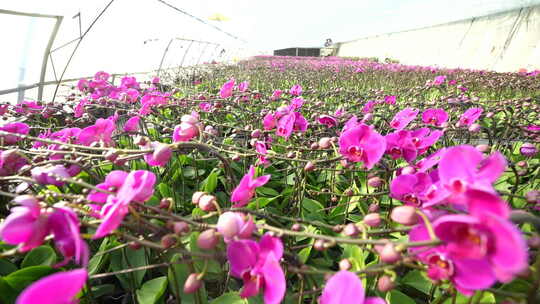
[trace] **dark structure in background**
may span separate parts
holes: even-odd
[[[274,50],[274,56],[293,56],[312,57],[319,57],[321,53],[321,48],[285,48],[287,49]]]

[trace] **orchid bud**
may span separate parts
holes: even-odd
[[[134,140],[134,144],[138,146],[145,146],[147,144],[148,140],[148,138],[144,136],[136,136]]]
[[[166,249],[173,247],[176,243],[177,240],[175,236],[170,234],[166,234],[168,235],[164,235],[161,239],[161,245]]]
[[[347,235],[345,236],[353,237],[357,236],[360,232],[360,230],[357,225],[353,223],[348,223],[343,230],[343,234]]]
[[[468,129],[471,132],[475,133],[479,131],[480,131],[481,127],[479,124],[475,123],[474,123],[470,125]]]
[[[372,203],[374,204],[370,204],[368,208],[368,212],[373,213],[379,212],[380,208],[379,204]]]
[[[190,229],[189,225],[185,222],[178,221],[173,223],[173,229],[176,235],[182,235],[187,233],[191,230]]]
[[[516,163],[516,166],[524,168],[527,168],[528,166],[527,162],[525,161],[520,161]]]
[[[304,168],[304,171],[308,172],[311,171],[315,170],[315,164],[314,166],[313,162],[309,161],[310,162],[307,162]]]
[[[143,247],[142,246],[139,242],[137,242],[133,241],[128,243],[128,247],[133,250],[138,250]]]
[[[416,169],[414,167],[410,166],[405,166],[407,167],[403,167],[401,171],[401,174],[414,174],[416,173]]]
[[[204,211],[208,212],[215,211],[216,209],[216,203],[217,205],[216,197],[212,195],[208,195],[206,194],[199,198],[199,208],[200,208]]]
[[[315,150],[319,148],[319,144],[315,142],[316,143],[312,143],[310,146],[310,149]]]
[[[235,162],[237,162],[241,160],[241,159],[240,155],[235,154],[237,155],[232,156],[231,160]]]
[[[155,147],[154,151],[152,155],[153,159],[160,163],[164,163],[168,162],[171,157],[172,151],[172,149],[166,144],[158,143]]]
[[[377,213],[370,213],[366,215],[363,220],[364,224],[371,227],[376,227],[380,225],[381,223],[381,218],[379,214]]]
[[[302,226],[300,224],[296,223],[292,225],[291,228],[292,231],[300,231],[302,230]]]
[[[158,206],[161,209],[169,209],[172,204],[172,199],[170,198],[163,198],[160,202]]]
[[[318,144],[319,148],[323,149],[327,149],[330,148],[331,144],[331,139],[328,137],[324,137],[320,139],[319,138]]]
[[[412,206],[404,205],[406,206],[399,206],[394,208],[391,213],[391,219],[396,222],[404,225],[408,225],[408,226],[416,224],[418,221],[418,216],[416,213],[416,208]]]
[[[234,212],[226,212],[221,214],[218,220],[217,225],[217,230],[226,238],[232,238],[239,233],[241,228],[239,223],[240,219],[238,214]]]
[[[119,154],[117,151],[113,150],[110,150],[106,152],[104,156],[105,156],[105,159],[111,162],[113,162],[118,158]]]
[[[530,143],[523,143],[525,144],[521,145],[520,150],[521,155],[528,157],[532,157],[536,155],[538,152],[538,150],[534,144]]]
[[[190,124],[194,125],[198,123],[199,122],[197,118],[191,115],[183,115],[181,118],[181,122],[189,123]]]
[[[365,114],[362,120],[362,122],[367,122],[373,119],[373,115],[372,113],[369,113]]]
[[[393,244],[389,242],[383,247],[380,253],[380,258],[383,262],[392,264],[400,260],[401,258],[401,253],[396,250],[394,244]]]
[[[374,176],[374,177],[369,178],[367,184],[368,182],[368,186],[376,188],[378,188],[383,185],[383,180],[379,177],[378,176]]]
[[[257,138],[261,136],[261,131],[260,129],[256,129],[251,132],[251,137],[253,138]]]
[[[203,280],[199,279],[199,274],[197,273],[193,273],[188,276],[188,277],[185,282],[183,290],[185,294],[190,294],[196,292],[202,285],[202,281]]]
[[[321,239],[317,239],[314,243],[313,246],[314,249],[318,251],[324,251],[326,249],[325,242],[325,241]]]
[[[205,192],[198,191],[194,193],[193,192],[192,199],[192,203],[196,205],[198,205],[202,196],[206,194]]]
[[[377,289],[381,292],[386,292],[391,290],[395,288],[395,284],[391,278],[391,277],[387,275],[384,275],[380,277],[377,282]]]
[[[540,191],[538,190],[531,190],[526,193],[525,196],[526,201],[531,204],[540,204]]]
[[[486,144],[480,144],[476,146],[476,149],[481,152],[484,153],[489,151],[490,150],[490,146]]]
[[[202,249],[209,250],[214,249],[218,243],[219,242],[219,238],[217,233],[215,229],[208,229],[199,234],[197,241],[197,246]]]
[[[344,227],[343,225],[334,225],[332,228],[332,229],[335,233],[339,233],[343,231]]]
[[[352,266],[351,262],[347,259],[343,259],[339,262],[339,266],[340,270],[348,270],[352,268]]]

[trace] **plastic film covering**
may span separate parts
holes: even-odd
[[[12,101],[20,99],[39,99],[40,80],[46,83],[42,93],[43,101],[52,98],[56,89],[54,82],[91,76],[97,71],[102,70],[114,74],[138,74],[138,78],[153,76],[172,68],[192,66],[214,61],[226,62],[240,59],[252,54],[244,40],[234,34],[235,20],[223,22],[208,20],[211,10],[196,1],[156,0],[127,1],[123,0],[98,0],[88,1],[80,0],[26,1],[22,0],[5,2],[0,11],[1,35],[5,43],[0,60],[3,71],[0,75],[0,91],[12,90],[11,94],[0,94],[0,101]],[[42,78],[43,59],[48,50],[45,72]],[[58,22],[59,27],[55,36],[55,26]],[[53,44],[46,50],[50,40]]]

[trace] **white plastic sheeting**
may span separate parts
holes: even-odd
[[[338,52],[340,56],[376,57],[382,59],[387,58],[396,59],[405,64],[422,65],[429,65],[452,68],[460,68],[483,69],[499,71],[517,71],[522,68],[530,70],[540,69],[540,6],[534,6],[488,16],[419,29],[381,35],[340,43]]]
[[[207,19],[208,12],[203,10],[198,1],[160,0],[65,0],[31,1],[3,1],[1,9],[20,12],[46,14],[63,17],[59,30],[54,41],[48,61],[44,82],[58,80],[65,69],[62,79],[79,78],[89,76],[100,70],[115,73],[149,72],[160,68],[165,69],[178,66],[194,65],[214,60],[225,61],[250,55],[246,43],[228,28],[234,29],[234,20],[223,22],[211,21]],[[2,70],[0,74],[0,90],[4,90],[32,84],[39,83],[43,57],[56,20],[55,18],[14,15],[0,12],[0,34],[3,44],[0,59]],[[37,88],[25,92],[26,98],[37,98]],[[16,94],[0,96],[0,100],[12,100]],[[46,87],[46,96],[50,96],[55,85]],[[198,20],[179,11],[180,10],[201,18]],[[82,34],[84,36],[74,54],[73,53]]]

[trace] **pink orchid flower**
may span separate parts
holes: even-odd
[[[443,75],[438,75],[440,76],[436,76],[432,83],[433,84],[431,85],[438,86],[444,83],[445,81],[446,83],[447,76]]]
[[[40,105],[35,101],[22,101],[22,102],[14,106],[14,109],[16,113],[23,114],[32,114],[37,112],[41,112],[44,108],[44,107]]]
[[[281,95],[282,95],[282,91],[280,90],[275,90],[271,96],[270,99],[272,100],[276,100],[280,99]]]
[[[139,128],[140,116],[134,116],[129,119],[126,122],[124,126],[124,131],[130,133],[135,133],[139,131]]]
[[[459,126],[469,126],[473,124],[481,115],[483,113],[483,109],[481,108],[470,108],[462,114],[459,120],[458,125]]]
[[[393,95],[389,95],[391,96],[385,96],[384,101],[386,104],[395,105],[396,103],[397,97]]]
[[[16,133],[26,135],[29,133],[30,129],[28,125],[24,123],[18,122],[12,122],[14,123],[9,123],[2,126],[0,126],[0,131],[3,131],[12,133]],[[0,134],[0,140],[3,140],[4,145],[12,145],[18,142],[21,138],[15,135],[4,135]]]
[[[364,125],[363,124],[345,130],[341,135],[339,139],[339,151],[348,161],[357,162],[362,162],[367,169],[371,169],[382,157],[386,148],[386,142],[385,138],[375,131],[372,126]]]
[[[341,107],[335,110],[337,111],[334,112],[334,116],[339,117],[341,117],[346,114],[346,111],[342,108]]]
[[[300,96],[302,93],[302,87],[298,84],[294,84],[290,89],[289,93],[294,96]]]
[[[15,149],[10,150],[0,151],[0,176],[5,176],[15,174],[24,166],[28,164],[28,160],[19,154]]]
[[[418,172],[425,172],[437,165],[440,161],[440,160],[446,151],[446,148],[441,148],[432,154],[420,160],[414,165]]]
[[[358,119],[356,115],[353,115],[345,124],[343,128],[342,132],[344,132],[348,129],[361,125],[362,125],[362,123],[358,121]]]
[[[168,144],[161,143],[157,142],[151,142],[146,145],[145,148],[150,148],[154,149],[153,153],[144,154],[144,158],[147,164],[151,166],[158,166],[163,167],[167,164],[170,159],[172,155],[172,150]]]
[[[416,254],[416,258],[428,266],[426,274],[432,281],[439,281],[448,280],[455,286],[458,291],[467,296],[472,296],[476,290],[480,290],[488,288],[497,281],[488,262],[480,260],[453,259],[444,246],[438,246],[433,248],[418,247],[410,250]],[[409,241],[413,242],[431,240],[425,225],[418,225],[409,232]]]
[[[401,130],[391,133],[387,134],[385,137],[387,143],[386,148],[386,152],[394,159],[398,159],[402,157],[409,162],[413,161],[417,156],[417,148],[413,141],[412,142],[411,132],[407,130]]]
[[[300,109],[304,103],[306,101],[301,97],[296,97],[291,100],[290,107],[290,111],[294,111]]]
[[[502,153],[496,152],[486,158],[475,147],[467,145],[461,145],[448,148],[442,157],[439,163],[439,175],[441,183],[449,192],[451,196],[449,199],[454,203],[465,205],[467,200],[465,192],[470,189],[477,189],[490,192],[495,192],[491,184],[499,178],[506,168],[506,161]]]
[[[415,119],[419,112],[419,110],[411,108],[405,108],[396,114],[390,123],[391,127],[397,130],[401,130],[405,128],[409,123]]]
[[[293,131],[295,120],[295,114],[296,113],[292,112],[288,114],[287,114],[280,118],[277,124],[276,136],[277,135],[283,137],[287,140],[289,138]]]
[[[421,206],[423,202],[427,200],[426,196],[428,191],[431,187],[433,183],[431,178],[429,174],[425,173],[418,173],[414,174],[403,174],[398,176],[392,180],[390,187],[391,197],[400,200],[406,204],[411,205],[417,207]]]
[[[120,170],[114,170],[110,172],[105,178],[104,182],[96,185],[96,187],[105,191],[116,193],[121,186],[122,186],[128,175],[128,173]],[[87,196],[87,200],[101,204],[106,203],[109,194],[95,190],[91,190]]]
[[[199,106],[198,104],[200,110],[204,112],[211,112],[213,107],[212,104],[211,104],[207,102],[201,102],[200,104],[199,102]]]
[[[487,212],[478,217],[467,215],[449,215],[443,216],[436,220],[433,227],[438,238],[446,244],[446,248],[451,256],[456,260],[478,260],[486,262],[490,265],[494,275],[500,282],[507,282],[527,267],[527,248],[524,240],[519,230],[509,221],[494,214]]]
[[[365,297],[365,291],[360,280],[356,274],[345,270],[341,270],[332,276],[326,283],[325,287],[319,300],[319,304],[385,304],[386,301],[378,297]]]
[[[66,183],[61,178],[70,178],[71,176],[66,167],[62,165],[45,165],[47,166],[34,167],[31,171],[32,178],[38,183],[44,185],[54,185],[59,187],[64,185]]]
[[[32,304],[36,303],[45,304],[74,304],[79,301],[73,300],[83,287],[88,277],[87,269],[77,269],[74,270],[56,273],[42,278],[35,282],[25,289],[23,291],[16,300],[16,304]]]
[[[223,235],[225,241],[227,242],[231,240],[235,237],[246,239],[250,238],[255,228],[255,224],[252,217],[248,214],[247,216],[242,213],[236,212],[226,212],[221,214],[219,218],[216,226],[218,231]]]
[[[49,233],[49,227],[47,224],[47,214],[40,206],[39,202],[35,197],[28,195],[15,197],[14,202],[19,205],[11,209],[11,213],[1,225],[0,228],[0,236],[2,240],[8,244],[15,245],[20,245],[20,251],[25,252],[39,246],[43,243],[44,239]]]
[[[232,94],[235,84],[236,83],[234,78],[231,78],[229,81],[225,82],[220,90],[220,94],[219,92],[220,97],[224,99],[232,96]]]
[[[88,146],[95,142],[102,142],[106,145],[109,146],[113,145],[112,134],[116,129],[113,117],[110,117],[106,119],[99,118],[94,125],[85,128],[80,132],[78,136],[78,140],[80,144]]]
[[[227,257],[231,266],[230,271],[232,276],[243,279],[244,283],[240,296],[244,298],[255,296],[259,293],[262,288],[263,292],[264,304],[276,304],[280,303],[284,297],[286,289],[286,283],[284,273],[280,266],[279,261],[283,254],[283,244],[279,238],[266,234],[261,237],[259,242],[248,240],[234,240],[230,242],[227,247]]]
[[[441,127],[447,122],[449,117],[447,112],[445,110],[441,109],[435,109],[431,108],[433,109],[428,109],[423,112],[422,115],[422,121],[426,124],[435,125],[433,126]]]
[[[296,132],[305,132],[307,129],[309,125],[309,124],[306,118],[299,112],[294,112],[295,118],[293,129]]]
[[[241,92],[246,92],[249,87],[249,81],[245,81],[238,84],[238,90]]]
[[[55,247],[61,252],[65,259],[55,267],[66,265],[70,260],[74,259],[75,262],[85,267],[88,263],[89,255],[89,250],[87,244],[82,238],[79,231],[80,223],[78,217],[70,208],[56,204],[54,211],[48,218],[48,223],[54,238]]]
[[[86,105],[90,102],[85,98],[84,98],[79,101],[79,102],[74,108],[74,117],[76,118],[80,118],[85,112],[85,105]]]
[[[263,126],[265,130],[270,130],[276,127],[277,123],[277,119],[274,113],[268,113],[264,116],[263,121]]]
[[[378,102],[374,100],[369,100],[371,101],[366,102],[362,109],[362,112],[366,114],[367,113],[371,113],[376,105],[378,104]]]
[[[137,170],[129,173],[124,182],[115,195],[109,195],[107,198],[107,203],[102,207],[100,215],[103,220],[94,234],[93,239],[97,239],[106,236],[117,228],[129,211],[128,206],[132,201],[142,203],[150,199],[154,191],[154,185],[156,181],[156,177],[154,173],[144,170]]]
[[[201,128],[198,117],[198,113],[194,112],[195,116],[193,114],[189,115],[183,115],[181,119],[181,123],[174,128],[173,135],[173,142],[185,142],[189,141],[200,134],[199,128]]]
[[[271,175],[266,175],[255,178],[255,167],[251,166],[248,172],[242,179],[239,184],[233,191],[231,195],[231,202],[236,203],[232,206],[236,208],[243,207],[248,204],[252,197],[254,196],[256,188],[262,186],[267,183],[270,179]]]
[[[326,125],[329,129],[338,125],[337,119],[334,118],[334,117],[327,115],[320,115],[318,119],[318,122],[321,124]]]
[[[129,76],[125,76],[121,78],[121,81],[120,88],[127,89],[131,88],[134,89],[138,89],[140,88],[140,84],[137,82],[136,77]]]
[[[266,166],[270,164],[270,163],[266,157],[264,156],[268,154],[267,150],[266,145],[264,142],[260,141],[256,141],[255,145],[255,149],[258,154],[257,157],[258,158],[257,165],[261,164],[262,165]]]

